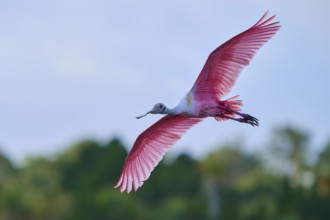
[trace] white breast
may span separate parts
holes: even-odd
[[[178,111],[178,114],[184,114],[190,116],[194,116],[195,114],[195,102],[192,95],[193,94],[187,93],[180,101],[175,108],[174,108],[177,113]]]

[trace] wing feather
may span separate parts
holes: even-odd
[[[218,100],[225,95],[229,93],[242,69],[252,60],[258,49],[270,39],[280,28],[279,22],[274,22],[275,15],[267,18],[267,11],[257,23],[247,30],[235,36],[214,50],[209,56],[203,68],[191,90],[194,94],[194,97],[201,100],[211,96],[215,99]]]
[[[135,191],[143,184],[143,181],[147,180],[155,166],[159,163],[163,156],[176,141],[178,141],[185,132],[194,125],[203,120],[202,118],[196,118],[186,117],[182,115],[166,115],[142,133],[139,135],[127,157],[123,167],[122,173],[115,187],[116,188],[120,186],[120,191],[122,192],[126,190],[130,192],[133,184]]]

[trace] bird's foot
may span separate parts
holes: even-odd
[[[248,114],[241,114],[240,116],[242,117],[237,119],[237,121],[244,123],[247,123],[253,126],[253,127],[255,126],[259,126],[258,119]]]
[[[235,118],[227,115],[225,116],[222,114],[221,118],[222,117],[226,117],[224,118],[235,120],[242,123],[246,123],[250,124],[254,127],[255,126],[259,126],[258,119],[248,114],[246,114],[242,113],[230,108],[220,107],[223,109],[224,109],[229,112],[236,115],[240,116],[239,118]]]
[[[234,120],[242,123],[247,123],[253,126],[253,127],[255,126],[259,126],[258,119],[248,114],[239,113],[240,118],[236,118],[228,115],[221,114],[223,115],[217,115],[217,117],[221,118]]]

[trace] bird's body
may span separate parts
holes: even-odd
[[[214,117],[217,121],[228,120],[228,119],[257,126],[259,121],[254,117],[248,114],[240,113],[242,101],[235,96],[225,100],[221,99],[230,91],[243,67],[248,65],[258,49],[272,37],[280,29],[279,22],[272,22],[275,16],[268,18],[266,12],[263,17],[253,26],[247,30],[229,40],[214,50],[209,56],[196,81],[190,90],[174,108],[167,108],[164,104],[160,103],[156,104],[149,112],[136,118],[142,118],[149,113],[166,115],[139,135],[127,157],[120,178],[115,187],[121,186],[120,190],[130,192],[133,185],[136,191],[150,175],[153,169],[159,162],[165,153],[187,130],[207,117]]]
[[[193,94],[189,92],[190,93],[187,93],[173,109],[170,109],[166,110],[170,113],[173,112],[176,114],[181,114],[190,117],[200,117],[199,114],[199,109],[202,108],[203,103],[199,102],[196,102],[195,98]]]
[[[188,92],[173,109],[166,108],[164,112],[166,114],[171,114],[176,115],[181,114],[188,117],[195,117],[200,118],[211,117],[215,117],[222,114],[226,113],[227,112],[223,108],[229,105],[230,105],[232,100],[227,100],[223,101],[212,99],[207,99],[197,100],[193,92]],[[238,109],[234,107],[233,107],[232,106],[233,110]],[[235,100],[239,103],[240,103],[240,100]],[[235,98],[237,97],[232,97]]]

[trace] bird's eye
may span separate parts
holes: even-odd
[[[160,105],[160,108],[163,108],[163,105]]]

